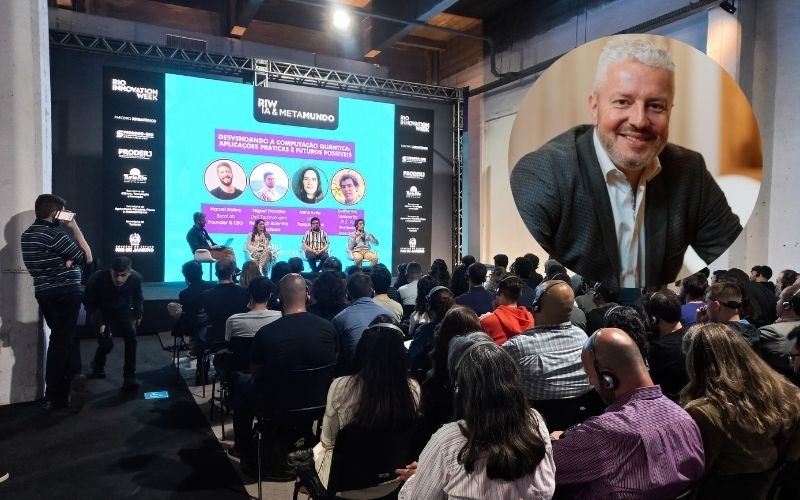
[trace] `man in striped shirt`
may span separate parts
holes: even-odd
[[[328,252],[329,244],[328,236],[321,228],[320,219],[316,217],[310,218],[311,229],[305,233],[302,243],[302,250],[303,250],[312,272],[316,272],[322,266],[329,256]]]
[[[36,221],[20,235],[23,260],[34,281],[35,296],[40,306],[41,311],[51,331],[47,352],[46,369],[46,383],[44,409],[49,410],[68,406],[74,411],[79,410],[85,401],[86,378],[81,373],[81,364],[79,344],[76,338],[76,329],[81,300],[81,274],[80,265],[92,263],[92,253],[72,213],[64,210],[65,200],[52,194],[42,194],[35,201]]]

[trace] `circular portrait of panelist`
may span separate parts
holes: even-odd
[[[509,147],[510,190],[522,221],[544,252],[583,277],[625,289],[663,285],[694,272],[717,259],[736,240],[754,207],[762,177],[763,163],[761,141],[754,114],[743,92],[723,68],[703,53],[677,40],[651,35],[617,35],[596,40],[570,51],[544,72],[524,98],[513,125]]]
[[[228,159],[218,159],[208,165],[205,171],[204,178],[206,189],[215,197],[221,200],[232,200],[237,198],[241,195],[246,184],[246,175],[242,167],[235,161]]]
[[[278,201],[285,196],[289,189],[289,182],[287,173],[280,165],[270,162],[266,162],[258,165],[254,168],[250,175],[250,188],[255,196],[260,200],[264,202],[274,202]]]
[[[366,184],[361,173],[354,169],[347,168],[337,171],[332,178],[331,187],[331,192],[336,201],[344,205],[355,205],[364,197],[366,190]]]
[[[310,204],[314,204],[318,203],[324,199],[326,194],[324,188],[327,184],[327,180],[321,170],[314,166],[304,166],[297,171],[294,175],[292,184],[294,192],[298,199],[304,203]]]

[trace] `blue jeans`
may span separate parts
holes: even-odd
[[[81,293],[76,291],[49,297],[37,298],[43,316],[51,330],[47,351],[45,382],[46,382],[45,397],[48,401],[61,402],[66,402],[69,390],[69,383],[73,376],[81,373],[81,362],[79,342],[76,337],[77,323],[81,302]]]

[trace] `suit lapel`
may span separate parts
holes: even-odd
[[[650,284],[661,284],[661,272],[664,260],[667,242],[668,206],[666,188],[664,180],[665,176],[661,173],[647,183],[645,206],[645,268],[645,283]]]

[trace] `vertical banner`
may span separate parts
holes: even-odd
[[[395,114],[395,176],[394,211],[395,217],[393,235],[394,246],[393,253],[393,262],[397,263],[414,261],[419,262],[425,270],[431,264],[431,227],[433,172],[433,128],[434,112],[430,110],[397,106]]]
[[[164,74],[106,67],[104,71],[103,146],[103,186],[105,214],[105,246],[103,255],[113,256],[126,255],[131,258],[135,270],[142,274],[144,281],[162,281],[164,274],[164,126]]]

